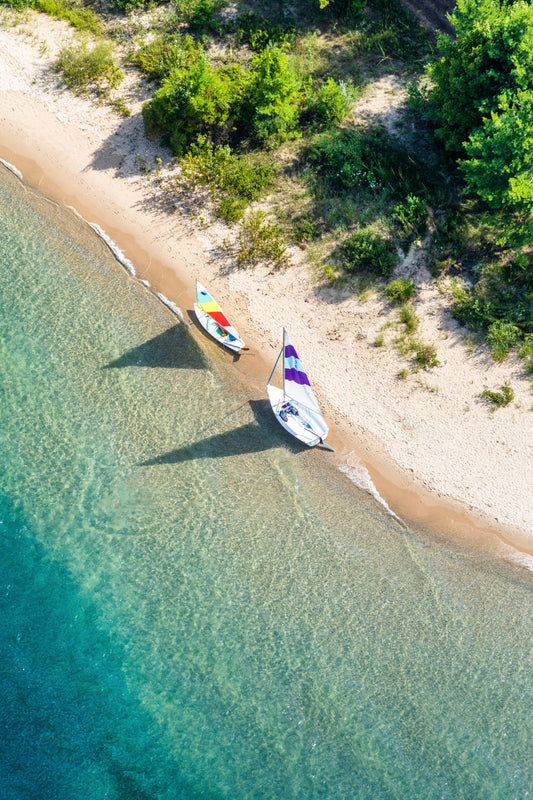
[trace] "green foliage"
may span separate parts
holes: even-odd
[[[204,137],[200,137],[197,142],[193,143],[181,163],[184,181],[193,187],[195,183],[209,186],[217,203],[217,213],[227,222],[234,222],[241,218],[247,204],[257,199],[271,187],[275,173],[275,167],[272,161],[261,155],[235,155],[228,146],[215,146]]]
[[[377,233],[370,229],[356,230],[346,239],[341,247],[341,253],[345,270],[352,273],[365,272],[378,276],[388,276],[393,272],[397,258],[392,244]]]
[[[233,115],[237,115],[244,88],[245,76],[240,66],[214,68],[202,57],[195,61],[190,69],[176,69],[171,72],[151,101],[147,102],[142,109],[146,132],[167,135],[170,144],[177,155],[182,155],[193,140],[200,134],[208,134],[215,140],[220,140],[230,135],[233,125]]]
[[[399,315],[399,320],[405,327],[406,333],[413,334],[418,329],[419,323],[419,319],[416,314],[415,310],[412,305],[406,303],[400,308]]]
[[[330,191],[347,190],[362,188],[392,196],[422,189],[422,183],[418,166],[408,151],[396,141],[390,138],[384,130],[379,129],[362,132],[358,130],[351,129],[338,131],[328,131],[318,135],[310,145],[306,154],[317,175],[326,185]]]
[[[304,120],[318,128],[326,128],[342,121],[356,98],[356,94],[353,87],[344,82],[338,83],[330,76],[326,82],[317,88],[312,86],[304,114]]]
[[[102,20],[89,8],[74,2],[69,2],[69,0],[0,0],[0,4],[6,4],[16,9],[31,8],[56,18],[68,21],[71,25],[79,30],[86,30],[98,35],[103,33],[103,27]]]
[[[86,40],[63,47],[60,52],[56,64],[56,69],[63,72],[65,82],[74,93],[81,94],[90,90],[95,90],[102,94],[107,94],[111,88],[116,88],[124,77],[115,60],[112,46],[109,42],[101,41],[90,47]]]
[[[270,45],[285,46],[289,45],[294,41],[296,33],[295,29],[282,24],[276,24],[264,19],[260,19],[254,12],[245,12],[237,17],[236,21],[232,25],[237,31],[237,39],[242,44],[247,44],[254,52],[260,52]]]
[[[494,360],[500,362],[504,360],[510,350],[516,342],[519,334],[519,329],[510,323],[503,322],[502,320],[497,320],[489,326],[487,337],[488,342],[491,349]]]
[[[203,52],[201,46],[189,35],[160,33],[147,42],[142,42],[139,48],[133,56],[133,61],[139,65],[153,79],[161,82],[170,75],[173,70],[184,70],[192,67],[195,62],[199,60]]]
[[[438,366],[440,363],[437,358],[436,345],[419,342],[416,349],[415,356],[416,367],[428,369]]]
[[[408,239],[417,235],[423,235],[427,228],[427,209],[425,200],[412,194],[408,194],[405,201],[395,206],[392,212],[392,217],[397,223],[404,237]]]
[[[508,405],[513,401],[515,396],[514,391],[508,382],[506,382],[500,387],[501,391],[490,390],[489,388],[485,386],[481,396],[496,407],[500,407]]]
[[[274,269],[278,269],[288,264],[286,245],[282,232],[278,225],[268,222],[265,214],[261,211],[255,211],[248,214],[243,223],[238,236],[238,242],[237,263],[239,267],[253,265],[265,261],[271,263]]]
[[[530,211],[533,207],[533,177],[531,171],[531,161],[533,150],[533,87],[527,91],[520,90],[513,95],[502,94],[499,100],[497,110],[492,111],[490,116],[484,117],[482,126],[472,132],[469,139],[465,144],[467,159],[459,161],[469,190],[476,193],[490,205],[496,208],[503,207],[515,207]]]
[[[512,97],[519,89],[533,89],[533,7],[525,0],[517,0],[511,3],[502,3],[498,0],[459,0],[451,19],[455,27],[454,40],[442,34],[438,37],[442,57],[431,65],[429,71],[434,87],[430,95],[438,122],[437,133],[448,150],[459,153],[472,132],[482,125],[483,117],[490,117],[491,112],[498,109],[499,100],[505,93]]]
[[[487,328],[498,320],[517,326],[523,335],[533,330],[533,266],[529,255],[523,251],[513,254],[506,254],[496,262],[488,262],[482,266],[479,279],[473,288],[455,287],[453,313],[460,322],[474,329]]]
[[[397,278],[388,284],[385,290],[385,294],[390,301],[396,303],[404,303],[409,300],[415,295],[417,290],[416,285],[411,279]]]
[[[243,105],[243,111],[240,122],[252,136],[255,141],[264,145],[270,140],[278,144],[286,140],[296,129],[298,120],[301,82],[286,53],[280,47],[267,47],[263,52],[254,57],[251,64]]]
[[[520,357],[524,359],[526,372],[533,373],[533,334],[526,334],[524,341],[519,348],[518,352]]]

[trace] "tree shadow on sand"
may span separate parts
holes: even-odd
[[[144,343],[128,351],[118,358],[106,365],[104,369],[128,367],[141,367],[154,368],[161,367],[175,369],[208,369],[208,363],[198,346],[191,336],[187,335],[183,323],[179,323]]]

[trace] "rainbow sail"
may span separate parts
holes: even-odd
[[[230,322],[218,304],[207,290],[201,283],[197,281],[197,301],[195,308],[198,317],[204,329],[218,341],[233,350],[238,351],[244,348],[244,342],[237,331]]]
[[[197,302],[200,308],[212,318],[221,328],[225,329],[232,328],[231,324],[219,306],[210,294],[201,284],[197,283]]]

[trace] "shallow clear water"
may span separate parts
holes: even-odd
[[[248,402],[245,390],[228,385],[231,363],[193,332],[122,268],[94,232],[70,214],[32,192],[2,168],[0,176],[0,725],[0,796],[6,800],[128,799],[359,798],[514,800],[530,797],[533,780],[532,611],[531,577],[511,565],[439,545],[400,526],[369,497],[328,467],[327,455],[292,445],[262,403]]]

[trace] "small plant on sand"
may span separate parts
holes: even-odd
[[[512,402],[515,396],[514,391],[508,382],[506,382],[500,387],[501,391],[490,390],[487,386],[485,386],[481,396],[489,402],[495,407],[505,406]]]
[[[61,48],[56,64],[56,69],[62,72],[67,85],[75,94],[82,94],[92,90],[102,95],[107,95],[110,89],[115,88],[119,85],[124,76],[115,61],[111,44],[103,41],[98,43],[91,48],[86,40]]]
[[[524,359],[525,363],[525,368],[527,373],[533,373],[533,334],[526,334],[524,341],[521,345],[518,352],[520,357]]]
[[[397,278],[388,284],[385,290],[386,297],[392,302],[397,303],[404,303],[412,298],[416,293],[416,286],[412,279]]]
[[[408,368],[404,367],[405,368],[402,368],[398,374],[398,377],[402,380],[406,380],[409,376],[410,372]]]
[[[238,236],[238,243],[237,264],[242,267],[256,264],[262,261],[270,262],[275,270],[288,265],[289,261],[286,249],[286,244],[280,228],[275,224],[268,222],[265,214],[261,211],[252,211],[247,216],[241,226]]]
[[[497,320],[489,326],[487,337],[488,342],[491,349],[494,360],[500,362],[504,360],[512,347],[516,342],[520,332],[518,328],[511,323],[506,323],[501,320]]]
[[[437,358],[436,348],[435,345],[419,342],[416,349],[415,357],[415,361],[418,368],[430,369],[439,365],[440,363]]]
[[[412,305],[405,304],[400,308],[399,315],[399,321],[404,324],[407,332],[411,334],[417,330],[419,324],[419,320]]]

